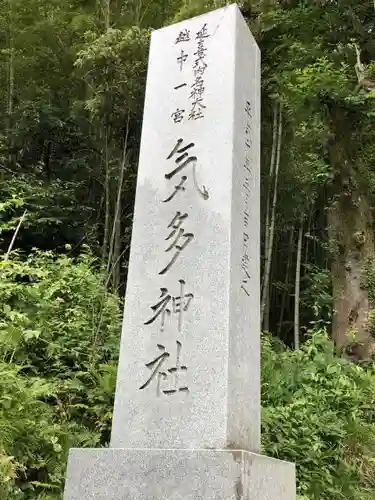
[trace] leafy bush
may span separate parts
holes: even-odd
[[[363,285],[367,287],[371,308],[369,314],[369,327],[372,337],[375,337],[375,311],[374,307],[375,303],[375,265],[371,262],[365,266],[364,278],[363,281],[364,281]]]
[[[61,498],[68,450],[71,446],[86,447],[104,446],[109,439],[116,375],[116,363],[119,345],[120,307],[118,298],[106,292],[100,272],[95,271],[95,262],[89,253],[76,258],[35,251],[24,260],[17,256],[0,264],[0,498],[10,500],[56,500]],[[300,351],[289,351],[279,342],[267,336],[262,339],[263,452],[269,455],[294,462],[297,466],[299,500],[367,500],[375,498],[375,368],[363,368],[336,357],[324,331],[315,331]]]
[[[68,449],[72,446],[92,447],[103,445],[108,441],[115,382],[117,353],[119,344],[119,299],[105,291],[100,273],[94,270],[94,260],[88,253],[74,259],[68,256],[57,256],[49,252],[34,251],[25,261],[18,257],[0,263],[0,451],[0,498],[12,500],[35,498],[48,500],[61,498]]]
[[[296,463],[298,479],[299,500],[367,500],[375,498],[375,368],[366,369],[334,356],[334,349],[323,330],[313,333],[300,351],[287,350],[268,337],[263,339],[263,356],[262,365],[263,373],[262,396],[263,407],[262,422],[264,452],[274,457],[291,461]]]
[[[332,295],[332,278],[330,272],[317,266],[306,264],[305,269],[306,273],[302,279],[304,286],[301,296],[301,304],[307,309],[311,310],[315,321],[328,324],[331,320],[333,304]]]

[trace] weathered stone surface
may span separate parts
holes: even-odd
[[[90,450],[72,449],[70,455],[64,500],[284,500],[295,500],[295,472],[294,465],[248,452],[223,450],[152,450],[96,449]]]
[[[260,51],[235,4],[154,32],[151,43],[133,231],[112,432],[111,449],[75,450],[70,452],[64,500],[296,500],[294,465],[255,454],[260,448],[260,386],[259,253],[260,217],[259,204],[260,92]]]
[[[260,64],[259,50],[236,5],[230,6],[154,32],[151,43],[132,240],[111,443],[112,448],[240,448],[258,452],[260,439],[260,397],[259,354],[260,332],[259,309],[259,232]]]

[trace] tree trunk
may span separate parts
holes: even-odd
[[[303,223],[303,215],[301,215],[299,232],[298,235],[297,253],[296,264],[295,284],[294,305],[294,346],[297,351],[299,349],[300,341],[299,313],[300,295],[300,275],[302,252]]]
[[[281,304],[280,309],[280,314],[278,328],[278,335],[280,338],[283,321],[285,308],[287,300],[289,296],[289,286],[288,288],[289,281],[289,277],[291,264],[293,256],[293,248],[294,226],[290,231],[290,238],[288,248],[288,256],[285,277],[284,284],[284,288],[282,294]]]
[[[105,5],[103,9],[103,13],[105,22],[105,26],[106,32],[110,27],[110,22],[111,24],[110,15],[111,11],[110,10],[110,0],[106,0],[105,3]]]
[[[108,127],[105,127],[104,134],[104,167],[105,171],[104,176],[105,176],[104,183],[104,196],[105,204],[104,227],[104,233],[102,249],[102,263],[103,267],[108,265],[109,242],[110,214],[110,173],[109,156],[108,133]]]
[[[111,0],[97,0],[97,6],[99,10],[99,15],[102,17],[104,25],[105,30],[106,32],[110,28],[111,20]]]
[[[311,209],[309,212],[308,223],[307,232],[307,236],[305,246],[305,264],[308,264],[310,260],[309,257],[309,243],[311,235],[312,213],[313,215],[314,207],[311,207]]]
[[[277,150],[275,170],[275,178],[273,195],[271,215],[270,234],[269,238],[268,249],[266,257],[264,275],[264,283],[262,292],[261,307],[261,323],[263,326],[264,312],[269,293],[269,283],[271,266],[273,245],[274,236],[275,228],[275,220],[277,197],[278,180],[278,176],[280,160],[281,145],[282,129],[282,103],[279,106],[279,114],[278,135]]]
[[[111,210],[110,201],[110,161],[109,146],[110,136],[108,122],[104,126],[105,169],[104,188],[105,210],[104,229],[104,233],[102,249],[102,262],[103,268],[107,267],[107,271],[111,261],[110,252],[110,244],[109,240],[110,236]],[[99,0],[99,5],[104,21],[105,30],[108,31],[110,24],[110,0]],[[108,76],[105,83],[106,87],[105,104],[107,100],[106,98],[108,94]],[[106,76],[108,73],[108,68],[106,66],[105,71]],[[105,116],[105,122],[107,122],[107,117]],[[105,105],[105,110],[107,110],[107,106]]]
[[[273,113],[274,116],[273,121],[273,128],[272,149],[269,169],[267,194],[266,205],[265,230],[265,243],[264,250],[265,260],[266,260],[268,253],[270,230],[270,198],[272,189],[273,175],[275,162],[277,141],[277,127],[278,109],[278,105],[277,101],[274,102]],[[264,274],[263,272],[262,287],[262,291],[264,286]]]
[[[120,272],[121,264],[120,260],[121,248],[121,201],[123,185],[124,175],[126,167],[126,152],[124,148],[124,156],[120,167],[117,197],[113,222],[113,225],[110,249],[108,260],[108,274],[111,267],[112,275],[112,286],[114,293],[118,290],[120,283]]]
[[[9,245],[8,249],[4,257],[4,261],[6,261],[9,259],[11,252],[13,249],[18,233],[26,216],[27,210],[25,210],[23,214],[20,218],[19,222],[16,228],[11,241]]]
[[[272,299],[272,295],[269,291],[266,298],[266,299],[263,316],[263,331],[265,332],[269,332],[269,325],[270,307],[270,303]]]
[[[328,214],[328,224],[330,240],[334,243],[335,249],[332,259],[332,275],[334,310],[332,329],[332,335],[336,346],[350,357],[359,360],[368,359],[374,350],[374,340],[371,335],[369,321],[370,305],[368,292],[364,284],[367,265],[373,263],[374,251],[374,240],[370,207],[365,193],[359,184],[353,156],[355,152],[350,142],[349,129],[342,112],[332,123],[333,140],[330,149],[330,160],[335,173],[335,193]]]
[[[13,112],[14,90],[14,47],[13,34],[14,30],[13,21],[13,0],[9,0],[9,51],[8,74],[8,95],[7,124],[8,146],[9,150],[8,157],[9,166],[12,167],[15,162],[14,158],[13,145],[14,147],[12,136],[13,138],[12,126],[13,128]]]
[[[115,233],[113,253],[112,276],[112,284],[114,293],[118,291],[120,284],[120,280],[121,264],[120,260],[121,246],[121,201],[120,199],[119,212],[115,219],[114,223],[115,229]]]
[[[268,186],[266,204],[265,234],[265,243],[264,247],[265,263],[262,282],[262,295],[263,297],[263,292],[265,280],[265,271],[267,267],[267,257],[269,253],[270,227],[270,199],[272,188],[276,153],[277,139],[277,130],[278,108],[278,104],[275,100],[273,110],[273,128],[272,149],[270,161],[268,181]],[[270,302],[271,300],[269,290],[266,294],[265,301],[263,319],[263,330],[267,332],[269,331]]]
[[[112,272],[112,284],[114,292],[118,290],[120,282],[120,276],[121,238],[121,200],[126,167],[127,169],[128,153],[129,117],[128,117],[125,135],[121,163],[119,167],[118,179],[117,196],[114,213],[112,233],[110,242],[107,266],[107,273],[108,279]]]

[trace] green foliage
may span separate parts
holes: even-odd
[[[375,397],[375,366],[368,370],[342,359],[335,357],[333,347],[324,331],[315,331],[300,351],[280,350],[280,343],[275,344],[271,338],[263,338],[262,368],[263,372],[262,397],[263,408],[262,419],[262,437],[264,452],[275,457],[295,462],[297,467],[299,500],[369,500],[375,496],[375,415],[374,411]]]
[[[35,250],[25,260],[16,255],[10,260],[0,262],[0,374],[0,478],[1,498],[12,500],[31,498],[59,499],[61,495],[68,450],[71,446],[93,447],[102,445],[108,441],[115,381],[120,319],[118,298],[105,291],[101,273],[95,271],[93,258],[88,252],[75,258]]]
[[[129,113],[133,114],[140,113],[146,75],[147,59],[146,59],[149,40],[149,32],[136,27],[124,29],[108,29],[104,34],[97,36],[92,31],[85,34],[86,43],[78,53],[75,65],[79,70],[79,74],[90,75],[89,83],[96,87],[90,99],[86,100],[85,106],[92,116],[101,119],[105,116],[107,121],[113,128],[122,130],[124,124]]]
[[[301,301],[304,306],[312,310],[315,321],[324,321],[328,324],[330,323],[332,311],[332,295],[331,288],[332,288],[330,272],[313,265],[306,265],[306,273],[303,279],[303,292],[301,296]]]
[[[365,267],[363,279],[363,285],[367,288],[370,301],[370,313],[369,324],[370,330],[372,337],[375,337],[375,266],[373,262],[369,262]]]
[[[58,372],[63,378],[70,370],[79,371],[106,357],[107,353],[112,351],[115,344],[114,319],[118,313],[118,303],[111,295],[103,293],[98,294],[98,276],[93,274],[90,267],[93,263],[89,254],[83,255],[74,260],[66,255],[54,256],[52,252],[43,253],[36,250],[29,255],[25,261],[18,258],[0,263],[0,270],[2,278],[0,286],[0,301],[2,308],[0,315],[0,350],[5,360],[12,360],[20,364],[32,366],[33,374],[47,373],[54,377]]]
[[[101,273],[94,270],[95,260],[88,252],[75,258],[36,250],[23,260],[16,254],[8,261],[1,261],[0,367],[0,496],[9,500],[40,498],[52,500],[61,498],[68,449],[73,446],[92,447],[105,445],[109,439],[115,383],[120,321],[118,299],[105,291]],[[315,332],[299,352],[285,350],[280,343],[267,337],[263,339],[262,425],[264,451],[270,455],[297,462],[299,500],[364,500],[369,499],[375,494],[374,437],[375,369],[366,370],[334,356],[333,349],[323,332]],[[325,286],[325,279],[316,271],[311,283],[318,298]]]

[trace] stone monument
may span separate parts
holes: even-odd
[[[110,449],[72,449],[69,457],[64,500],[71,500],[240,500],[295,500],[295,465],[259,455],[260,447],[260,320],[259,311],[260,185],[260,52],[237,6],[234,4],[153,32],[150,51],[128,280]]]

